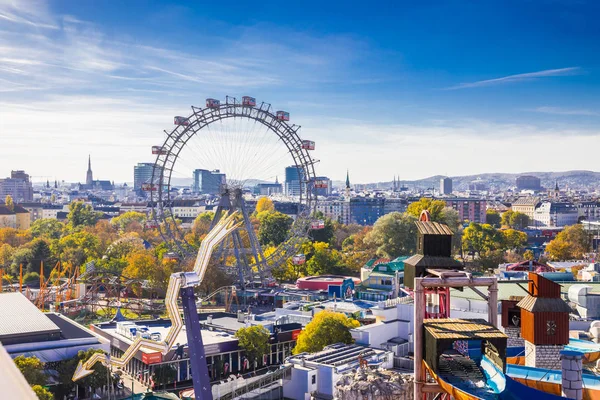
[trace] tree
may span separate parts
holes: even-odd
[[[192,232],[198,236],[202,236],[207,234],[209,232],[211,224],[215,214],[209,211],[201,213],[196,217],[192,226]]]
[[[54,400],[54,395],[49,391],[47,389],[40,385],[36,385],[32,386],[32,389],[36,395],[39,400]]]
[[[12,196],[8,195],[5,198],[5,205],[12,213],[14,210],[14,204]]]
[[[268,330],[261,325],[252,326],[241,328],[236,332],[235,337],[238,338],[239,345],[244,351],[252,365],[255,365],[255,361],[260,359],[269,352],[269,347],[270,334]]]
[[[81,201],[74,201],[69,206],[69,212],[67,216],[68,223],[68,227],[72,229],[76,228],[80,226],[88,226],[95,225],[100,217],[100,213],[93,210],[92,206]]]
[[[469,252],[473,252],[480,256],[485,252],[497,249],[502,247],[502,242],[503,238],[498,231],[488,224],[480,224],[472,222],[463,232],[462,241],[463,250]]]
[[[504,251],[500,250],[487,250],[479,255],[479,259],[478,261],[481,266],[484,270],[498,268],[499,264],[504,262]]]
[[[177,377],[177,367],[173,364],[165,364],[159,365],[154,367],[153,376],[153,380],[155,384],[158,388],[162,385],[165,386],[175,381]]]
[[[518,249],[524,246],[527,242],[527,234],[523,232],[513,229],[508,229],[501,231],[503,239],[504,248],[510,250],[514,249]]]
[[[0,247],[0,265],[6,267],[12,262],[12,259],[15,252],[14,248],[8,244],[1,244]]]
[[[135,223],[138,225],[143,225],[147,218],[145,214],[139,212],[133,211],[128,211],[116,217],[112,218],[110,223],[117,228],[120,232],[127,232],[131,230],[131,226]]]
[[[552,260],[566,260],[581,259],[590,249],[590,239],[588,235],[581,224],[568,226],[561,232],[547,245],[546,250]]]
[[[406,212],[414,217],[419,218],[422,211],[427,210],[429,213],[432,221],[439,222],[444,222],[443,220],[444,218],[443,211],[446,207],[445,201],[441,200],[434,200],[430,198],[421,198],[419,201],[409,204]]]
[[[318,275],[336,273],[335,269],[341,261],[341,257],[338,251],[330,248],[328,243],[316,242],[313,245],[313,251],[306,263],[306,269],[309,275]]]
[[[376,253],[380,256],[392,259],[402,255],[408,255],[413,253],[416,249],[416,227],[415,223],[416,219],[413,215],[406,213],[392,212],[379,218],[374,225],[372,230],[364,239],[367,244],[373,245],[377,248]]]
[[[67,261],[72,265],[76,267],[81,265],[91,258],[97,258],[100,254],[98,251],[98,238],[89,232],[84,231],[80,231],[69,234],[63,237],[57,241],[52,243],[50,247],[55,257],[63,261]]]
[[[256,212],[257,214],[263,212],[274,212],[275,210],[274,204],[270,198],[266,197],[262,197],[258,199],[256,206]]]
[[[530,221],[529,216],[523,213],[509,210],[502,214],[501,222],[502,226],[507,226],[516,229],[525,229],[529,225]]]
[[[348,238],[360,232],[364,228],[360,225],[356,224],[344,224],[334,221],[333,224],[334,230],[334,234],[332,246],[338,250],[342,250],[344,241]]]
[[[65,230],[65,224],[55,219],[47,218],[39,219],[33,222],[30,227],[30,232],[34,238],[45,237],[51,239],[59,239],[63,234]]]
[[[487,209],[486,214],[486,223],[491,225],[496,228],[499,228],[501,225],[501,217],[499,213],[496,210],[492,209]]]
[[[525,260],[534,260],[535,258],[534,253],[530,250],[526,250],[523,254],[524,261]]]
[[[79,385],[85,387],[90,387],[95,390],[107,384],[107,375],[108,369],[103,364],[98,362],[93,367],[94,372],[84,378],[78,382]],[[98,353],[104,353],[104,351],[97,349],[90,349],[85,351],[82,350],[78,352],[77,357],[73,359],[73,363],[71,377],[79,361],[86,362],[93,354]],[[110,380],[112,381],[112,376],[110,376]]]
[[[332,220],[323,216],[322,213],[317,213],[321,215],[317,215],[316,218],[324,220],[324,229],[312,230],[310,232],[310,236],[314,242],[318,242],[331,243],[333,239],[334,235],[334,226]]]
[[[304,352],[310,353],[320,351],[326,346],[336,343],[344,343],[348,344],[352,343],[352,337],[350,333],[350,329],[358,327],[360,324],[355,320],[351,320],[343,314],[329,311],[322,311],[315,315],[311,322],[305,328],[300,334],[297,340],[296,346],[293,350],[293,354],[298,354]]]
[[[293,222],[293,219],[287,215],[279,212],[264,212],[257,215],[259,216],[260,225],[258,235],[259,240],[262,245],[268,245],[270,244],[276,246],[285,241],[289,230]]]
[[[29,232],[24,230],[20,230],[10,227],[0,228],[0,244],[6,243],[14,247],[18,247],[30,241],[31,240],[31,236]]]
[[[26,357],[22,355],[15,358],[14,361],[17,367],[30,385],[46,385],[47,378],[43,371],[44,371],[44,367],[42,362],[36,357]]]

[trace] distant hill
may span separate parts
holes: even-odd
[[[541,185],[546,188],[552,188],[557,181],[560,188],[566,188],[567,187],[576,189],[585,188],[596,188],[600,187],[600,172],[580,170],[560,172],[527,172],[515,174],[509,173],[487,173],[474,175],[460,176],[451,176],[454,190],[467,190],[470,182],[477,180],[481,180],[488,184],[491,188],[502,189],[506,189],[516,186],[516,177],[523,175],[532,175],[541,179]],[[424,179],[400,181],[400,185],[409,187],[410,189],[417,188],[421,189],[434,188],[438,189],[440,180],[444,175],[436,175]],[[382,182],[369,183],[365,186],[370,189],[380,188],[383,189],[392,187],[392,181],[386,181]],[[345,182],[341,181],[333,181],[333,187],[344,187]]]

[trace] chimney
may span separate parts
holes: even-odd
[[[567,398],[571,399],[580,400],[584,399],[583,398],[582,360],[583,354],[576,351],[564,350],[560,352],[562,363],[562,395]]]

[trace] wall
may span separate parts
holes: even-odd
[[[560,356],[560,352],[563,350],[564,346],[560,345],[535,345],[525,340],[525,352],[526,366],[548,369],[560,369],[561,365]]]

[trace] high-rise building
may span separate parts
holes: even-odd
[[[143,183],[151,183],[152,179],[153,171],[155,163],[138,163],[134,168],[134,191],[141,195],[141,189]],[[156,173],[155,181],[160,181],[160,174]]]
[[[532,190],[537,191],[541,190],[541,182],[539,177],[528,175],[518,176],[516,180],[516,185],[518,190]]]
[[[33,187],[28,175],[22,170],[18,170],[14,171],[11,171],[11,178],[0,179],[0,200],[3,201],[8,194],[12,197],[14,202],[25,202],[33,200]]]
[[[448,195],[452,193],[453,190],[452,185],[452,179],[448,177],[445,177],[440,179],[440,194],[444,195]]]
[[[325,176],[320,176],[315,178],[315,185],[321,187],[315,187],[314,189],[314,193],[318,196],[323,196],[325,197],[331,195],[332,189],[332,184],[331,179]]]
[[[385,199],[382,197],[355,197],[350,199],[350,207],[349,209],[351,222],[363,225],[372,225],[376,222],[378,218],[384,215],[384,207]]]
[[[446,206],[454,209],[458,212],[460,221],[467,221],[479,223],[485,223],[486,219],[487,204],[485,199],[471,198],[450,198],[446,199],[445,198]]]
[[[304,174],[301,168],[294,166],[290,166],[285,168],[285,195],[290,196],[300,196],[302,187],[301,181],[304,180]]]
[[[222,173],[218,170],[211,171],[203,169],[197,169],[193,171],[193,192],[196,193],[208,194],[217,195],[221,193],[221,189],[226,183],[226,174]]]

